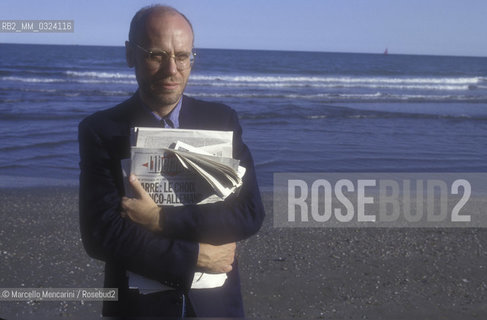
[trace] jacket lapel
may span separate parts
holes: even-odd
[[[195,128],[197,123],[194,122],[197,122],[192,111],[193,107],[192,100],[187,97],[183,95],[182,99],[183,99],[180,112],[179,119],[179,127],[185,129]]]
[[[129,108],[128,114],[129,126],[130,128],[137,127],[161,127],[160,123],[149,111],[145,109],[141,102],[137,91],[132,97],[129,104],[128,108]]]

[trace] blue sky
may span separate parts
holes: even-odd
[[[170,0],[163,2],[175,7],[187,15],[193,23],[196,33],[196,48],[259,49],[313,51],[382,53],[387,46],[390,53],[487,56],[487,0],[244,0]],[[126,41],[130,19],[138,9],[155,1],[87,0],[1,0],[0,5],[0,19],[63,19],[75,21],[75,32],[67,34],[16,34],[0,33],[0,43],[33,43],[99,45],[122,45]]]

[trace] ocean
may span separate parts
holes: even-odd
[[[244,132],[244,140],[252,151],[260,184],[264,189],[272,187],[273,173],[280,172],[487,172],[487,58],[405,55],[197,49],[197,55],[186,93],[196,98],[228,104],[238,112]],[[23,186],[76,185],[79,172],[78,161],[77,125],[86,115],[118,104],[133,94],[137,86],[133,71],[126,66],[124,48],[118,47],[34,45],[0,44],[0,187]]]

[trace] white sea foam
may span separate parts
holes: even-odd
[[[487,82],[484,77],[389,77],[379,76],[375,77],[353,76],[277,76],[255,75],[215,75],[195,74],[190,77],[190,85],[197,86],[204,86],[236,88],[261,88],[268,89],[291,88],[344,89],[354,89],[361,88],[365,89],[404,90],[462,91],[473,89],[485,89],[486,85],[479,85]],[[135,75],[131,73],[90,71],[78,71],[68,70],[63,73],[68,77],[67,82],[87,84],[119,84],[136,85]],[[31,83],[48,83],[65,82],[66,79],[54,78],[7,76],[0,79],[7,81],[15,81]]]
[[[432,77],[422,78],[416,77],[408,78],[386,77],[362,77],[358,76],[354,77],[344,76],[315,77],[303,76],[252,76],[230,75],[192,75],[191,79],[195,81],[218,82],[227,82],[231,83],[235,82],[262,83],[332,83],[334,84],[339,83],[343,84],[356,83],[375,83],[398,84],[441,84],[464,85],[478,84],[482,81],[483,77],[460,77],[456,78],[448,77],[443,78],[441,77],[436,78]]]
[[[0,80],[5,81],[12,81],[30,83],[66,83],[67,81],[64,79],[37,78],[32,78],[12,77],[1,77]],[[90,79],[79,79],[75,80],[69,81],[68,82],[86,84],[122,84],[135,85],[138,83],[134,80],[112,80]]]
[[[33,83],[50,83],[58,82],[62,82],[66,81],[62,79],[46,78],[29,78],[12,76],[9,76],[5,77],[1,77],[0,79],[3,81],[15,81]]]
[[[369,89],[415,90],[463,91],[469,90],[483,81],[481,77],[435,78],[431,77],[423,78],[414,77],[406,78],[384,77],[316,77],[294,76],[244,76],[236,75],[232,76],[224,75],[193,75],[190,79],[190,85],[199,86],[225,87],[260,88],[276,89],[283,88],[312,88],[335,89],[354,89],[358,88]]]
[[[346,94],[339,94],[335,93],[325,94],[321,93],[317,94],[298,94],[268,93],[189,93],[190,96],[202,98],[228,98],[251,99],[261,98],[268,99],[316,100],[324,102],[369,101],[396,101],[403,102],[414,101],[429,102],[456,101],[472,102],[485,101],[485,97],[480,97],[464,95],[437,95],[433,94],[429,95],[413,94],[393,94],[376,92],[378,93]]]
[[[135,79],[135,75],[132,73],[107,72],[89,71],[81,72],[75,71],[66,71],[65,74],[71,77],[80,78],[92,78],[113,79]]]
[[[200,83],[191,81],[189,85],[201,86],[224,87],[233,87],[252,88],[256,87],[261,88],[314,88],[337,89],[343,88],[348,89],[358,88],[379,89],[415,90],[470,90],[470,85],[450,84],[452,85],[444,84],[399,84],[380,82],[376,83],[368,82],[354,82],[346,83],[342,82],[330,83],[298,83],[284,82],[266,83],[268,82],[261,83],[255,82],[251,83],[247,82],[220,82]]]
[[[128,84],[133,85],[138,83],[134,80],[109,80],[91,79],[81,79],[73,81],[77,83],[94,84]]]
[[[468,84],[467,80],[459,80],[456,82],[450,79],[446,79],[442,82],[435,80],[430,82],[411,79],[404,79],[400,81],[395,81],[398,79],[392,79],[388,82],[383,79],[379,79],[375,82],[370,79],[351,79],[348,81],[337,79],[336,83],[330,80],[313,82],[308,79],[303,78],[303,82],[299,82],[296,77],[291,80],[270,82],[270,79],[266,79],[259,77],[252,78],[252,81],[237,81],[240,77],[229,78],[223,82],[217,81],[209,81],[210,77],[192,77],[189,84],[196,86],[230,87],[255,88],[301,88],[346,89],[362,88],[367,89],[385,89],[408,90],[435,90],[448,91],[457,90],[462,91],[469,90],[474,83]],[[87,72],[82,74],[88,75],[95,74],[98,76],[82,78],[81,77],[68,80],[69,82],[89,84],[120,84],[137,85],[135,77],[124,76],[120,75]],[[0,78],[4,81],[15,81],[31,83],[53,83],[66,82],[66,79],[44,78],[37,78],[8,76]],[[481,89],[487,88],[484,86],[477,85],[476,88]],[[256,79],[263,79],[260,82]]]

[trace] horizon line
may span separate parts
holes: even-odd
[[[385,55],[383,51],[379,52],[355,52],[333,51],[305,50],[281,49],[271,49],[239,48],[216,48],[200,47],[196,47],[196,50],[200,49],[207,50],[219,50],[252,51],[263,51],[286,52],[318,53],[350,54],[368,54],[388,56],[390,55],[393,56],[405,55],[412,56],[426,56],[449,57],[455,57],[478,58],[487,58],[487,55],[483,56],[479,55],[462,55],[440,54],[435,54],[431,53],[427,54],[415,53],[411,53],[389,52]],[[57,44],[47,43],[27,43],[5,42],[0,42],[0,45],[4,44],[9,45],[36,45],[59,46],[72,46],[95,47],[115,47],[124,48],[124,45],[110,45],[88,44],[63,44],[55,43]]]

